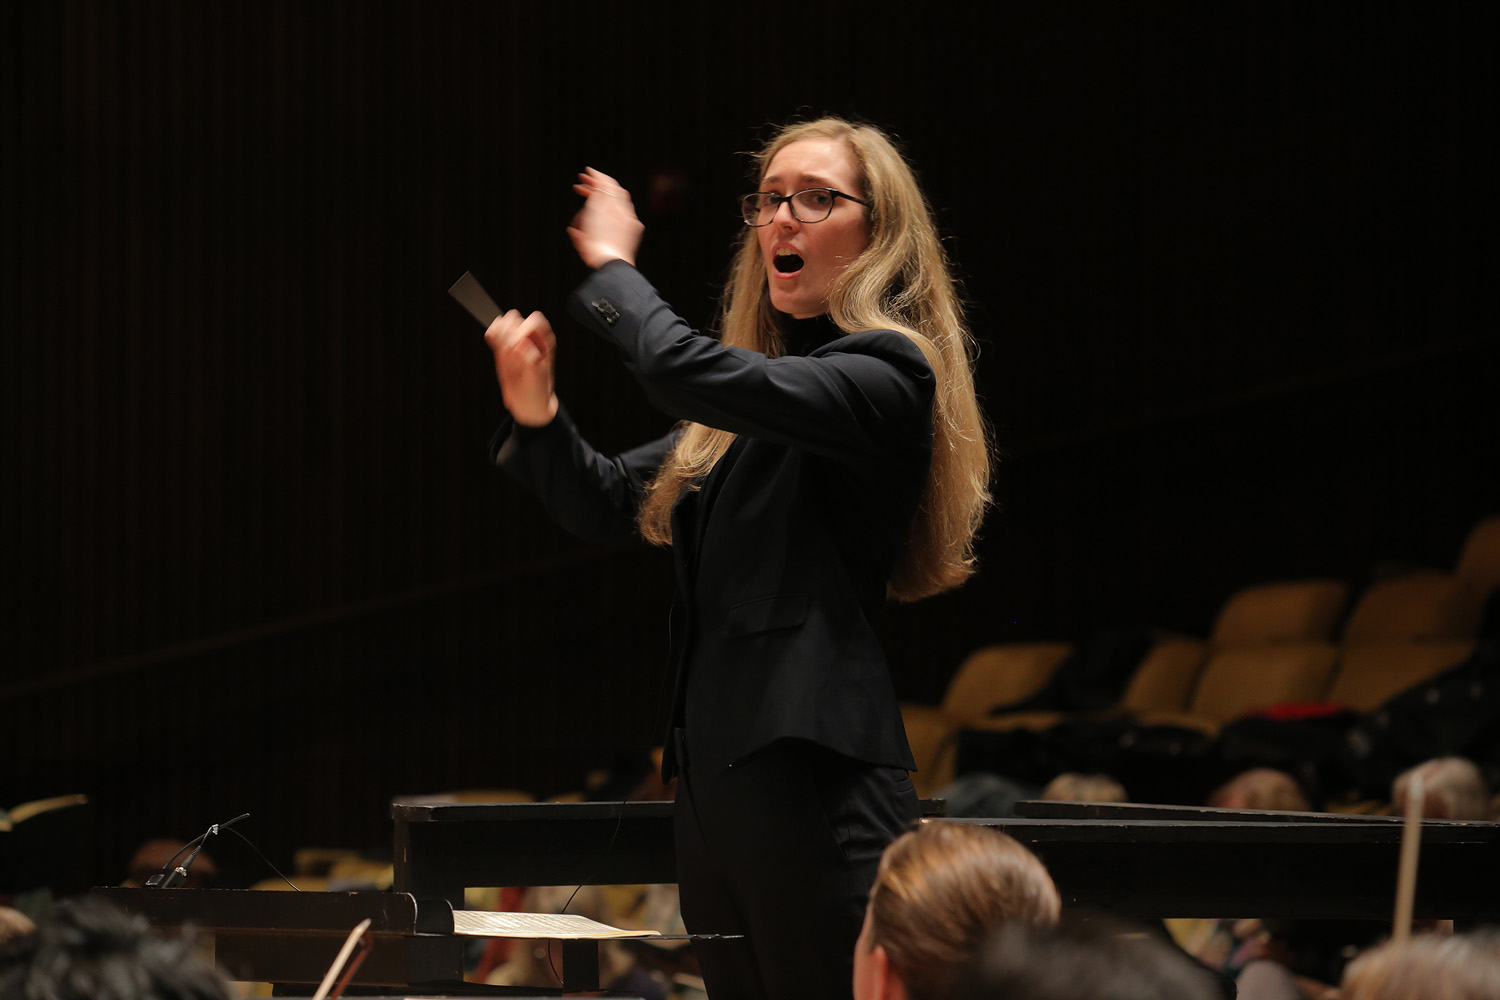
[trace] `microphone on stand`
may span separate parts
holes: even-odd
[[[201,850],[207,838],[220,832],[249,817],[247,812],[223,823],[211,825],[206,832],[184,846],[157,872],[147,879],[144,887],[171,888],[186,880],[189,869]],[[181,866],[173,867],[174,861],[191,848],[191,853]]]

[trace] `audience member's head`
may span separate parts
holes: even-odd
[[[1245,810],[1310,811],[1311,806],[1306,796],[1294,778],[1284,772],[1268,768],[1255,768],[1241,773],[1211,793],[1207,801],[1209,807]]]
[[[1058,918],[1061,898],[1043,865],[1030,851],[1009,836],[986,826],[931,821],[895,840],[883,855],[870,896],[864,925],[854,951],[854,1000],[936,1000],[948,997],[956,977],[990,930],[998,924],[1014,921],[1052,925]]]
[[[231,1000],[233,995],[224,977],[183,938],[154,935],[143,918],[132,916],[98,900],[84,899],[61,902],[38,921],[35,932],[0,946],[0,997],[30,1000]]]
[[[1129,801],[1126,789],[1118,781],[1105,774],[1084,774],[1073,772],[1066,772],[1056,777],[1043,788],[1040,798],[1046,801],[1066,801],[1091,803],[1123,803]]]
[[[1342,1000],[1494,1000],[1500,996],[1500,939],[1493,933],[1467,935],[1418,935],[1400,943],[1390,942],[1362,953],[1345,968],[1340,994]]]
[[[35,929],[35,923],[24,913],[9,906],[0,906],[0,945],[19,937],[32,933]]]
[[[1420,815],[1426,818],[1454,820],[1486,820],[1489,815],[1490,793],[1477,766],[1469,760],[1457,756],[1429,760],[1398,775],[1393,784],[1392,801],[1396,812],[1404,814],[1407,808],[1408,790],[1414,776],[1420,774],[1423,780],[1423,803]]]
[[[952,995],[955,1000],[1221,1000],[1224,994],[1215,976],[1185,954],[1142,931],[1102,918],[1086,920],[1069,919],[1055,927],[1032,926],[1017,922],[1003,925],[979,948],[976,957]]]

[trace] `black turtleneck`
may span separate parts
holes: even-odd
[[[785,347],[784,354],[790,356],[805,356],[815,349],[841,336],[842,332],[827,314],[801,319],[783,313],[779,315],[779,323]]]

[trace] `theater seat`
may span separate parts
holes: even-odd
[[[1040,691],[1058,664],[1072,652],[1072,644],[1062,642],[1002,643],[980,648],[964,659],[947,687],[941,706],[904,703],[900,707],[917,768],[913,781],[920,795],[929,795],[952,779],[951,736],[964,726],[982,721],[995,709],[1021,702]]]
[[[1347,646],[1380,641],[1466,639],[1476,639],[1483,602],[1473,589],[1465,585],[1457,575],[1432,571],[1423,571],[1375,582],[1359,598],[1343,630],[1341,644]]]
[[[1126,715],[1146,712],[1186,710],[1198,677],[1208,658],[1209,646],[1199,640],[1177,637],[1157,643],[1138,668],[1122,696],[1120,708]]]
[[[1118,704],[1106,710],[1088,714],[1089,719],[1131,716],[1144,712],[1185,712],[1200,669],[1207,659],[1208,645],[1201,640],[1175,636],[1157,642],[1146,655],[1134,672]],[[1002,714],[971,724],[974,728],[997,730],[1020,729],[1044,730],[1059,722],[1078,715],[1056,711],[1023,711]]]
[[[1327,578],[1263,583],[1245,587],[1232,595],[1221,608],[1209,637],[1210,644],[1217,648],[1237,645],[1314,640],[1332,640],[1349,597],[1349,587],[1342,581]]]
[[[1474,649],[1474,642],[1467,640],[1392,640],[1354,644],[1342,648],[1338,666],[1326,698],[1328,702],[1361,711],[1370,711],[1401,692],[1467,659]]]
[[[1463,586],[1473,592],[1474,599],[1482,606],[1500,587],[1500,515],[1494,515],[1483,520],[1472,529],[1461,551],[1456,565],[1455,574]]]
[[[1147,725],[1175,725],[1212,734],[1232,719],[1284,702],[1315,702],[1324,700],[1337,659],[1337,648],[1328,642],[1310,641],[1232,647],[1215,651],[1203,669],[1186,712],[1145,712],[1137,717]]]

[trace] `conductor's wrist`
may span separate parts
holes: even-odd
[[[556,416],[559,405],[558,399],[555,392],[544,405],[536,407],[517,408],[510,411],[513,421],[519,426],[531,428],[539,428],[550,424]]]
[[[620,261],[634,267],[635,263],[634,255],[622,253],[613,249],[603,251],[589,262],[591,267],[596,270],[616,261]]]

